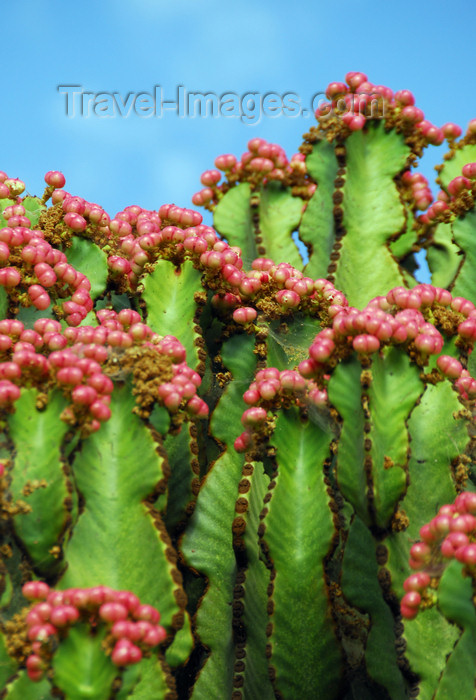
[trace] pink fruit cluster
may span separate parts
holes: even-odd
[[[426,210],[433,201],[433,196],[427,180],[421,173],[412,173],[409,171],[405,171],[402,176],[403,182],[409,187],[411,200],[415,208],[419,210]]]
[[[226,250],[224,242],[219,241],[212,253],[201,255],[200,262],[203,267],[213,268],[222,279],[222,285],[231,291],[215,295],[212,301],[215,307],[225,311],[233,308],[233,318],[236,323],[245,325],[255,320],[257,313],[254,307],[248,306],[251,301],[261,309],[267,309],[279,315],[295,310],[314,310],[331,305],[347,304],[345,296],[335,288],[331,282],[322,279],[314,280],[308,277],[288,263],[275,264],[272,260],[265,258],[256,258],[251,265],[251,271],[245,273],[242,269],[242,260],[238,256],[234,263],[228,262],[224,254],[215,255],[216,248],[221,247]]]
[[[185,347],[173,336],[158,337],[147,325],[142,323],[140,315],[132,309],[124,309],[117,313],[108,309],[100,309],[97,314],[100,325],[61,329],[60,323],[51,319],[39,319],[35,321],[33,329],[25,329],[20,320],[0,320],[0,349],[9,359],[0,363],[0,407],[9,407],[20,397],[21,387],[33,381],[40,384],[53,380],[73,402],[62,415],[63,419],[75,422],[79,420],[91,431],[98,430],[102,422],[107,421],[111,415],[109,406],[114,385],[103,366],[114,352],[120,353],[134,347],[148,347],[169,360],[173,376],[172,380],[159,385],[156,400],[164,405],[171,412],[175,412],[183,403],[188,413],[199,418],[204,417],[208,411],[206,404],[195,394],[201,381],[200,376],[185,364]]]
[[[435,517],[420,529],[421,541],[414,544],[410,550],[410,567],[417,572],[409,576],[404,583],[405,594],[401,601],[401,613],[406,620],[415,618],[420,608],[436,603],[435,591],[430,587],[431,580],[437,580],[442,574],[445,564],[454,558],[465,565],[465,572],[476,581],[476,492],[462,492],[456,498],[454,503],[442,506]]]
[[[70,265],[65,254],[53,247],[45,240],[43,230],[29,229],[30,223],[25,215],[25,209],[21,204],[5,208],[9,226],[0,230],[0,283],[10,295],[14,291],[18,295],[19,290],[26,288],[25,298],[20,294],[18,298],[25,306],[31,305],[40,310],[46,310],[52,302],[51,295],[56,301],[70,293],[72,299],[62,302],[62,308],[68,325],[77,326],[92,308],[93,304],[90,294],[91,285],[87,277]]]
[[[23,193],[25,189],[25,183],[19,179],[13,178],[9,178],[7,174],[3,171],[0,171],[0,199],[12,199],[17,197]]]
[[[186,238],[197,234],[196,228],[200,231],[202,218],[201,214],[192,210],[178,207],[172,204],[160,206],[159,212],[150,211],[137,206],[130,206],[118,213],[110,223],[111,236],[116,245],[116,250],[114,255],[109,256],[108,261],[109,268],[114,276],[119,278],[126,275],[130,289],[135,289],[146,264],[156,259],[158,254],[168,251],[174,254],[179,253],[183,248],[183,243]],[[214,232],[215,239],[219,239]]]
[[[448,184],[447,188],[439,192],[437,196],[437,201],[432,204],[424,215],[419,219],[426,223],[433,223],[447,220],[449,214],[457,215],[461,213],[461,209],[467,211],[474,207],[474,203],[476,198],[476,163],[472,162],[464,165],[462,169],[462,174],[452,179]]]
[[[162,643],[166,638],[166,630],[159,624],[160,614],[157,609],[150,605],[141,603],[138,597],[132,592],[114,590],[105,586],[81,589],[52,590],[46,583],[39,581],[31,581],[23,585],[22,590],[24,597],[31,601],[37,601],[30,609],[26,616],[27,636],[32,645],[32,652],[28,657],[26,662],[27,674],[32,681],[40,681],[51,664],[52,642],[61,642],[65,637],[72,626],[79,621],[88,623],[92,628],[105,625],[112,646],[111,659],[116,666],[123,667],[137,663],[142,659],[143,654]]]
[[[258,432],[266,423],[269,409],[275,410],[281,406],[283,401],[292,399],[299,405],[311,404],[320,406],[325,404],[327,400],[327,392],[319,388],[315,382],[306,380],[297,370],[288,370],[280,371],[276,368],[269,367],[258,371],[255,379],[243,395],[244,402],[251,407],[244,411],[241,421],[246,430],[235,440],[234,446],[236,451],[243,452],[251,445],[253,433]]]
[[[273,367],[259,370],[254,381],[243,395],[244,402],[251,407],[244,411],[242,420],[245,430],[235,442],[235,450],[244,451],[251,445],[252,433],[266,425],[268,410],[277,406],[272,404],[286,396],[292,396],[298,405],[310,404],[320,406],[327,403],[327,382],[337,362],[355,352],[362,356],[369,356],[390,344],[404,345],[406,351],[419,358],[420,363],[424,365],[430,355],[439,355],[445,341],[436,326],[435,314],[458,314],[460,318],[456,331],[461,341],[472,349],[476,338],[476,310],[473,303],[461,297],[454,297],[446,290],[427,284],[420,284],[411,289],[396,287],[385,296],[375,297],[362,311],[350,306],[342,293],[336,291],[331,283],[325,280],[314,280],[311,298],[319,298],[328,304],[326,311],[332,326],[323,328],[315,337],[309,349],[309,357],[300,363],[297,370],[281,372]],[[453,382],[455,388],[464,400],[476,400],[476,381],[457,359],[447,355],[440,355],[436,364],[441,374]],[[267,267],[268,261],[259,260],[258,268]],[[247,310],[242,307],[233,314]],[[268,269],[278,270],[279,266]]]
[[[363,129],[368,119],[376,118],[378,119],[387,118],[387,115],[398,118],[400,128],[407,132],[416,129],[426,144],[440,145],[446,137],[452,142],[456,136],[461,134],[461,129],[453,124],[446,124],[441,129],[435,126],[425,119],[422,110],[415,106],[415,100],[413,94],[407,90],[401,90],[394,93],[390,88],[382,85],[376,85],[370,82],[365,74],[360,72],[348,72],[345,77],[345,83],[339,82],[333,82],[328,85],[325,96],[331,101],[320,105],[316,112],[316,116],[322,128],[327,129],[326,119],[336,114],[351,132]]]
[[[433,309],[447,309],[448,313],[457,312],[462,318],[457,327],[457,334],[472,345],[476,339],[476,311],[473,303],[461,297],[454,297],[446,290],[427,284],[420,284],[411,289],[400,287],[392,289],[386,296],[373,299],[362,311],[346,305],[330,306],[328,312],[333,319],[331,328],[322,330],[315,338],[309,350],[310,359],[302,362],[298,368],[305,377],[318,377],[338,346],[341,353],[343,344],[351,345],[354,350],[362,355],[376,353],[383,344],[393,343],[398,344],[407,343],[407,347],[416,350],[423,361],[427,356],[440,354],[445,340],[434,324]],[[442,372],[450,378],[457,379],[456,386],[464,398],[476,396],[476,383],[456,360],[448,374],[443,359],[437,363]],[[456,365],[460,369],[455,373]]]
[[[51,196],[53,204],[57,204],[61,203],[64,214],[63,221],[73,232],[82,233],[86,231],[88,224],[92,226],[96,232],[108,236],[110,233],[109,229],[110,217],[99,204],[89,202],[79,196],[74,196],[62,189],[66,182],[63,174],[58,171],[49,171],[44,178],[48,186],[43,197],[43,203]]]
[[[285,181],[291,176],[297,174],[304,177],[307,172],[304,155],[300,153],[293,155],[290,162],[281,146],[269,142],[256,136],[248,142],[248,149],[238,161],[234,155],[228,154],[219,155],[215,160],[216,169],[208,170],[201,174],[201,183],[206,187],[193,195],[192,199],[193,205],[211,208],[219,201],[230,185],[238,182],[249,181],[256,183],[265,183],[273,181]],[[220,183],[223,172],[226,179]],[[309,185],[313,192],[316,185]]]
[[[236,323],[245,325],[256,319],[257,310],[249,305],[249,301],[258,302],[262,299],[274,300],[277,313],[299,308],[309,308],[322,301],[322,294],[333,297],[335,304],[344,303],[345,297],[327,280],[312,280],[288,263],[275,264],[271,259],[259,258],[253,261],[250,272],[244,272],[240,249],[220,239],[214,229],[202,224],[182,228],[172,225],[162,227],[158,222],[157,229],[136,237],[131,233],[119,238],[120,255],[109,256],[108,263],[113,274],[120,278],[125,275],[131,284],[136,285],[147,263],[153,264],[159,257],[174,260],[186,258],[192,260],[195,266],[206,274],[208,286],[220,290],[212,299],[212,304],[223,311],[231,310]]]

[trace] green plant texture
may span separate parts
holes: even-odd
[[[132,204],[112,218],[102,208],[66,191],[63,174],[50,170],[42,197],[27,196],[24,183],[0,173],[0,695],[3,700],[305,700],[474,700],[476,657],[476,482],[474,417],[476,393],[476,119],[464,133],[454,123],[438,128],[424,119],[411,93],[372,85],[362,73],[348,73],[345,83],[333,83],[297,153],[288,159],[281,147],[253,137],[240,161],[230,154],[218,156],[191,201],[212,211],[214,227],[205,225],[200,212],[167,203],[154,212]],[[448,150],[438,171],[436,200],[417,166],[424,149],[447,140]],[[416,253],[425,249],[433,283],[418,283]]]

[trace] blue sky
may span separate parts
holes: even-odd
[[[128,117],[81,117],[77,106],[74,118],[66,115],[66,94],[57,86],[80,85],[84,91],[118,93],[125,99],[128,93],[153,92],[156,85],[162,86],[164,100],[174,101],[178,84],[188,92],[298,94],[304,105],[331,81],[341,81],[348,70],[364,71],[372,82],[397,89],[410,88],[427,119],[439,126],[450,120],[464,127],[476,114],[474,80],[474,6],[470,0],[384,3],[370,1],[329,3],[278,0],[261,2],[218,0],[112,0],[72,2],[55,0],[27,0],[20,5],[9,3],[2,7],[2,155],[0,169],[25,181],[30,194],[42,194],[44,172],[59,169],[66,175],[66,190],[102,205],[112,215],[131,203],[155,210],[167,202],[189,207],[192,194],[200,188],[200,172],[213,166],[214,156],[227,151],[241,156],[250,137],[259,136],[282,145],[290,157],[313,122],[311,117],[264,116],[253,125],[237,117],[179,117],[174,110],[163,111],[163,117],[140,117],[131,110]],[[425,155],[421,170],[433,182],[433,166],[441,160],[445,148],[431,148]]]

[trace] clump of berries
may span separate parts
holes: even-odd
[[[342,136],[364,129],[368,121],[374,119],[384,119],[389,126],[394,127],[412,141],[419,142],[420,147],[427,145],[441,145],[446,138],[451,145],[462,132],[456,124],[446,124],[440,129],[425,119],[423,111],[415,106],[415,98],[409,90],[400,90],[395,93],[388,87],[371,83],[365,74],[360,72],[348,72],[345,77],[345,82],[333,82],[328,85],[326,95],[329,101],[320,105],[316,111],[316,116],[320,128],[331,141],[338,133]]]
[[[419,284],[410,290],[402,287],[393,288],[385,297],[376,297],[361,311],[348,305],[347,299],[326,280],[314,280],[312,298],[320,298],[327,306],[321,306],[321,320],[328,324],[315,337],[309,348],[309,358],[301,361],[297,369],[281,372],[274,368],[259,369],[255,379],[242,397],[249,407],[243,412],[242,423],[246,430],[235,440],[235,449],[243,453],[251,446],[253,435],[264,435],[268,433],[269,412],[280,408],[284,402],[292,400],[299,406],[327,406],[327,385],[333,370],[339,362],[355,353],[365,362],[387,345],[397,344],[403,346],[413,360],[421,367],[427,365],[431,356],[441,353],[444,343],[444,335],[457,335],[457,345],[470,354],[476,339],[476,310],[473,303],[461,297],[454,297],[446,290],[427,284]],[[474,403],[476,396],[476,381],[457,359],[447,355],[440,355],[435,363],[442,377],[449,379],[462,400]],[[241,307],[233,312],[234,320],[239,311],[246,315],[254,309]],[[296,307],[301,299],[297,293],[287,289],[277,293],[296,293]],[[306,277],[300,280],[306,288]]]
[[[415,618],[420,610],[434,605],[437,601],[436,589],[440,578],[447,564],[454,559],[464,564],[463,573],[476,581],[476,492],[462,492],[456,498],[453,504],[443,505],[434,518],[420,529],[421,541],[414,544],[410,550],[410,566],[415,572],[404,581],[405,593],[401,601],[401,613],[404,618],[410,620]]]
[[[424,223],[430,223],[447,222],[451,221],[458,216],[462,216],[467,212],[474,208],[476,197],[476,163],[472,162],[464,165],[462,169],[462,174],[454,178],[450,181],[445,189],[440,190],[437,196],[437,199],[420,218]]]
[[[0,199],[15,199],[21,195],[24,191],[26,186],[24,182],[18,179],[14,178],[9,178],[7,174],[3,171],[0,171]]]
[[[192,201],[195,206],[202,206],[212,211],[223,196],[230,188],[241,182],[249,182],[253,189],[257,189],[260,185],[275,181],[296,187],[300,186],[299,195],[306,199],[312,195],[316,187],[308,178],[304,155],[300,153],[294,154],[289,161],[281,146],[270,143],[260,137],[256,137],[247,142],[248,149],[239,160],[232,154],[223,154],[216,157],[215,162],[216,169],[208,170],[201,174],[201,183],[206,187],[193,195]]]
[[[163,643],[167,635],[166,630],[159,624],[160,614],[156,607],[142,603],[134,593],[127,591],[117,591],[105,586],[99,586],[85,589],[73,588],[60,591],[52,589],[45,583],[40,581],[31,581],[23,585],[22,590],[24,597],[31,601],[36,601],[26,614],[27,638],[31,645],[31,650],[26,661],[27,674],[32,681],[40,681],[51,666],[51,660],[56,647],[67,635],[70,628],[78,622],[88,623],[93,630],[102,626],[106,628],[108,634],[105,640],[105,648],[115,666],[124,667],[137,663],[154,648]]]
[[[41,229],[29,229],[30,223],[25,215],[12,213],[16,211],[26,211],[22,204],[4,209],[8,225],[0,230],[0,284],[5,290],[12,304],[19,304],[26,307],[31,306],[43,311],[49,308],[53,301],[59,302],[66,297],[72,297],[55,307],[55,311],[71,326],[78,326],[92,308],[93,302],[90,296],[91,284],[87,277],[68,263],[66,255],[61,251],[51,246],[44,238],[45,234]]]
[[[419,284],[410,290],[402,287],[393,288],[385,297],[376,297],[361,311],[346,304],[331,304],[327,311],[333,327],[324,329],[316,336],[309,350],[310,358],[301,363],[299,370],[306,378],[317,377],[345,354],[345,346],[363,356],[375,353],[386,344],[406,344],[407,351],[420,365],[425,365],[430,355],[438,355],[443,348],[444,338],[437,326],[447,335],[458,335],[460,344],[471,348],[476,340],[476,311],[473,303],[461,297],[454,297],[446,290],[427,284]],[[442,373],[456,381],[455,386],[463,398],[474,398],[476,394],[476,383],[457,360],[448,372],[444,360],[439,360],[438,366]]]
[[[178,266],[183,260],[184,240],[201,230],[202,215],[198,212],[171,204],[160,206],[159,212],[150,211],[137,206],[128,206],[112,219],[109,226],[110,232],[109,246],[114,249],[107,262],[113,278],[118,282],[125,276],[127,280],[126,291],[135,291],[140,277],[147,269],[147,265],[155,261],[159,256],[173,260]]]
[[[169,412],[174,413],[182,407],[190,415],[201,418],[208,414],[208,407],[195,393],[201,382],[200,376],[186,365],[185,349],[174,336],[158,336],[147,325],[142,323],[140,314],[132,309],[124,309],[117,313],[111,309],[100,309],[97,314],[100,325],[61,329],[60,322],[50,319],[37,319],[32,329],[26,329],[21,321],[10,319],[0,320],[0,358],[4,359],[0,364],[0,408],[11,410],[21,394],[21,387],[33,385],[42,390],[47,390],[55,386],[60,387],[71,402],[60,417],[71,425],[80,425],[87,434],[98,430],[102,422],[109,420],[111,413],[109,406],[114,386],[112,378],[124,379],[121,373],[133,373],[133,365],[140,361],[141,355],[147,354],[154,373],[154,394],[150,401],[155,401],[165,406]]]

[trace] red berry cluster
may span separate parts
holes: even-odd
[[[208,407],[195,393],[201,382],[200,376],[185,364],[185,347],[173,336],[158,337],[147,325],[142,323],[140,315],[132,309],[124,309],[117,313],[109,308],[97,311],[99,327],[83,326],[76,328],[67,328],[62,332],[60,322],[50,319],[39,319],[35,321],[33,329],[25,329],[21,321],[8,319],[0,321],[0,350],[9,358],[0,363],[0,407],[9,407],[20,397],[21,391],[20,387],[30,383],[50,386],[52,382],[60,386],[73,403],[62,413],[62,418],[73,424],[80,423],[90,432],[98,430],[101,423],[108,420],[111,415],[109,404],[114,386],[104,366],[113,353],[127,352],[130,348],[152,348],[155,353],[167,359],[173,378],[159,385],[156,400],[164,405],[171,412],[177,411],[182,403],[189,414],[201,418],[208,414]]]
[[[433,195],[429,186],[428,180],[420,173],[412,173],[409,171],[405,171],[402,176],[402,181],[409,187],[410,200],[415,209],[420,210],[426,210],[433,201]]]
[[[193,195],[192,201],[195,206],[203,206],[212,209],[231,185],[244,181],[248,181],[255,185],[275,181],[287,181],[289,177],[298,174],[302,177],[307,173],[304,154],[298,153],[293,155],[290,162],[281,146],[270,143],[261,138],[255,137],[248,142],[248,149],[241,157],[239,161],[234,155],[228,154],[219,155],[215,160],[216,169],[204,171],[201,176],[201,183],[206,187]],[[309,184],[309,196],[317,188],[314,184]],[[223,172],[226,179],[220,183]]]
[[[79,196],[74,196],[62,189],[66,182],[63,173],[56,171],[49,171],[45,176],[45,181],[48,186],[45,191],[43,198],[45,203],[51,195],[53,204],[61,203],[64,214],[62,219],[68,228],[77,233],[85,233],[89,224],[97,233],[109,236],[110,234],[109,227],[110,219],[109,215],[98,204],[89,202]]]
[[[214,240],[219,240],[212,228],[201,226],[202,216],[198,212],[168,204],[160,207],[159,212],[148,211],[137,206],[129,206],[117,215],[110,223],[111,238],[115,241],[117,249],[114,255],[109,256],[108,264],[113,276],[119,278],[126,275],[130,289],[135,289],[146,264],[156,259],[159,254],[168,252],[174,255],[179,254],[183,249],[184,239],[206,231],[213,231]]]
[[[326,391],[321,391],[315,382],[306,380],[297,370],[288,370],[280,371],[276,368],[269,367],[258,371],[254,381],[244,393],[243,400],[251,407],[244,411],[241,421],[246,430],[234,442],[235,451],[244,452],[251,446],[253,433],[259,432],[266,424],[269,409],[277,410],[286,400],[292,399],[299,405],[305,405],[311,403],[315,405],[323,405],[327,399]]]
[[[3,171],[0,171],[0,199],[12,199],[17,197],[23,193],[25,189],[25,183],[19,179],[13,178],[9,178],[7,174]]]
[[[30,609],[26,616],[27,634],[32,650],[26,661],[27,673],[31,681],[40,681],[50,666],[53,652],[52,642],[57,643],[64,639],[72,625],[79,621],[88,623],[93,629],[101,625],[106,627],[112,648],[111,659],[116,666],[123,667],[137,663],[142,659],[143,654],[162,643],[166,638],[166,630],[159,624],[160,614],[157,609],[150,605],[141,603],[136,595],[128,591],[117,591],[105,586],[99,586],[85,589],[75,588],[59,591],[50,589],[48,585],[40,581],[31,581],[23,585],[22,592],[26,599],[37,602]]]
[[[0,229],[0,284],[4,287],[8,294],[24,306],[34,305],[38,310],[46,310],[52,302],[51,296],[57,301],[71,295],[71,299],[62,303],[62,307],[66,322],[70,325],[77,326],[92,308],[93,304],[90,294],[91,285],[87,277],[70,265],[65,254],[52,246],[44,239],[44,232],[39,229],[31,230],[23,205],[17,204],[4,209],[9,226]],[[21,290],[26,289],[26,294]]]
[[[225,312],[233,308],[233,319],[237,324],[246,325],[256,320],[257,312],[254,307],[242,304],[252,301],[264,314],[278,316],[296,310],[314,310],[334,304],[347,304],[344,295],[335,289],[332,283],[323,279],[314,280],[308,277],[288,263],[275,264],[272,260],[265,258],[256,258],[251,265],[251,271],[246,273],[241,270],[242,261],[239,257],[234,264],[227,263],[225,258],[211,254],[207,257],[205,253],[199,261],[206,267],[218,266],[216,268],[230,292],[215,295],[212,299],[213,306]]]
[[[420,219],[424,223],[435,223],[441,221],[450,221],[456,216],[463,214],[473,208],[476,198],[476,163],[472,162],[464,165],[462,169],[462,174],[452,179],[448,184],[447,188],[440,190],[437,196],[437,201],[433,203]]]
[[[462,492],[456,498],[454,503],[442,506],[435,517],[420,529],[421,541],[413,545],[410,550],[410,567],[417,572],[408,577],[404,583],[405,594],[401,601],[401,613],[406,620],[415,618],[420,608],[430,606],[436,602],[436,594],[430,584],[436,582],[443,572],[446,563],[454,558],[465,565],[465,573],[476,581],[476,492]]]
[[[441,129],[435,126],[425,119],[422,110],[415,106],[415,98],[409,90],[401,90],[394,93],[390,88],[382,85],[376,85],[370,82],[364,73],[356,72],[348,72],[345,77],[345,83],[339,82],[330,83],[326,91],[326,96],[331,102],[320,105],[316,112],[316,116],[322,129],[328,128],[329,117],[337,115],[350,132],[362,130],[368,119],[387,117],[386,111],[401,129],[405,131],[416,129],[426,144],[440,145],[444,141],[445,137],[452,141],[461,134],[461,129],[453,124],[446,124]]]
[[[473,303],[461,297],[454,297],[446,290],[427,284],[420,284],[411,289],[400,287],[394,288],[384,297],[375,297],[362,311],[350,306],[342,293],[336,291],[331,283],[326,280],[311,281],[313,292],[311,296],[327,302],[326,312],[333,326],[322,329],[315,337],[309,349],[309,358],[299,363],[298,372],[281,372],[274,368],[261,369],[242,398],[251,407],[243,412],[242,422],[246,430],[235,442],[235,449],[243,452],[250,446],[252,433],[263,428],[267,420],[267,410],[275,408],[273,401],[292,396],[298,405],[325,405],[327,401],[327,384],[331,372],[338,362],[355,351],[362,357],[371,355],[387,344],[404,345],[407,352],[422,365],[426,364],[430,355],[438,355],[443,348],[444,338],[435,325],[446,314],[460,319],[453,333],[471,350],[476,338],[476,310]],[[437,360],[437,367],[443,375],[454,382],[454,386],[463,400],[474,400],[476,396],[476,381],[457,359],[442,354]],[[270,268],[279,279],[289,281],[288,267],[275,266]],[[270,262],[259,259],[257,268],[266,268]],[[233,316],[240,312],[247,316],[248,308],[242,307],[235,310]],[[295,278],[303,283],[302,290],[307,289],[307,278]],[[294,290],[281,290],[295,295],[301,300]]]
[[[432,308],[447,308],[449,312],[454,311],[461,315],[461,321],[457,327],[458,334],[467,341],[473,343],[476,339],[476,311],[473,303],[460,297],[453,298],[449,291],[427,284],[420,284],[411,289],[400,287],[392,289],[386,296],[372,299],[363,311],[345,305],[329,306],[328,313],[333,319],[331,340],[346,338],[357,352],[366,354],[378,351],[382,343],[390,342],[397,343],[411,342],[420,355],[425,356],[441,352],[444,340],[434,323]],[[314,349],[310,353],[312,359],[323,362],[324,357]],[[317,336],[313,344],[319,343],[323,332],[328,343],[329,330],[327,329]]]
[[[200,224],[183,228],[171,225],[160,228],[161,224],[157,224],[157,229],[136,237],[131,233],[119,238],[120,255],[109,256],[109,268],[118,279],[126,275],[130,284],[136,285],[147,262],[152,264],[160,257],[170,259],[178,263],[187,258],[192,260],[196,268],[205,273],[208,287],[219,291],[212,299],[213,306],[225,312],[231,310],[236,323],[246,325],[257,319],[257,310],[249,305],[249,301],[266,303],[260,305],[278,315],[299,308],[309,308],[321,302],[323,284],[329,294],[335,298],[335,303],[344,302],[344,296],[334,288],[330,282],[323,280],[314,281],[288,263],[276,265],[271,259],[259,258],[253,261],[250,272],[244,272],[240,249],[220,239],[213,228]]]

